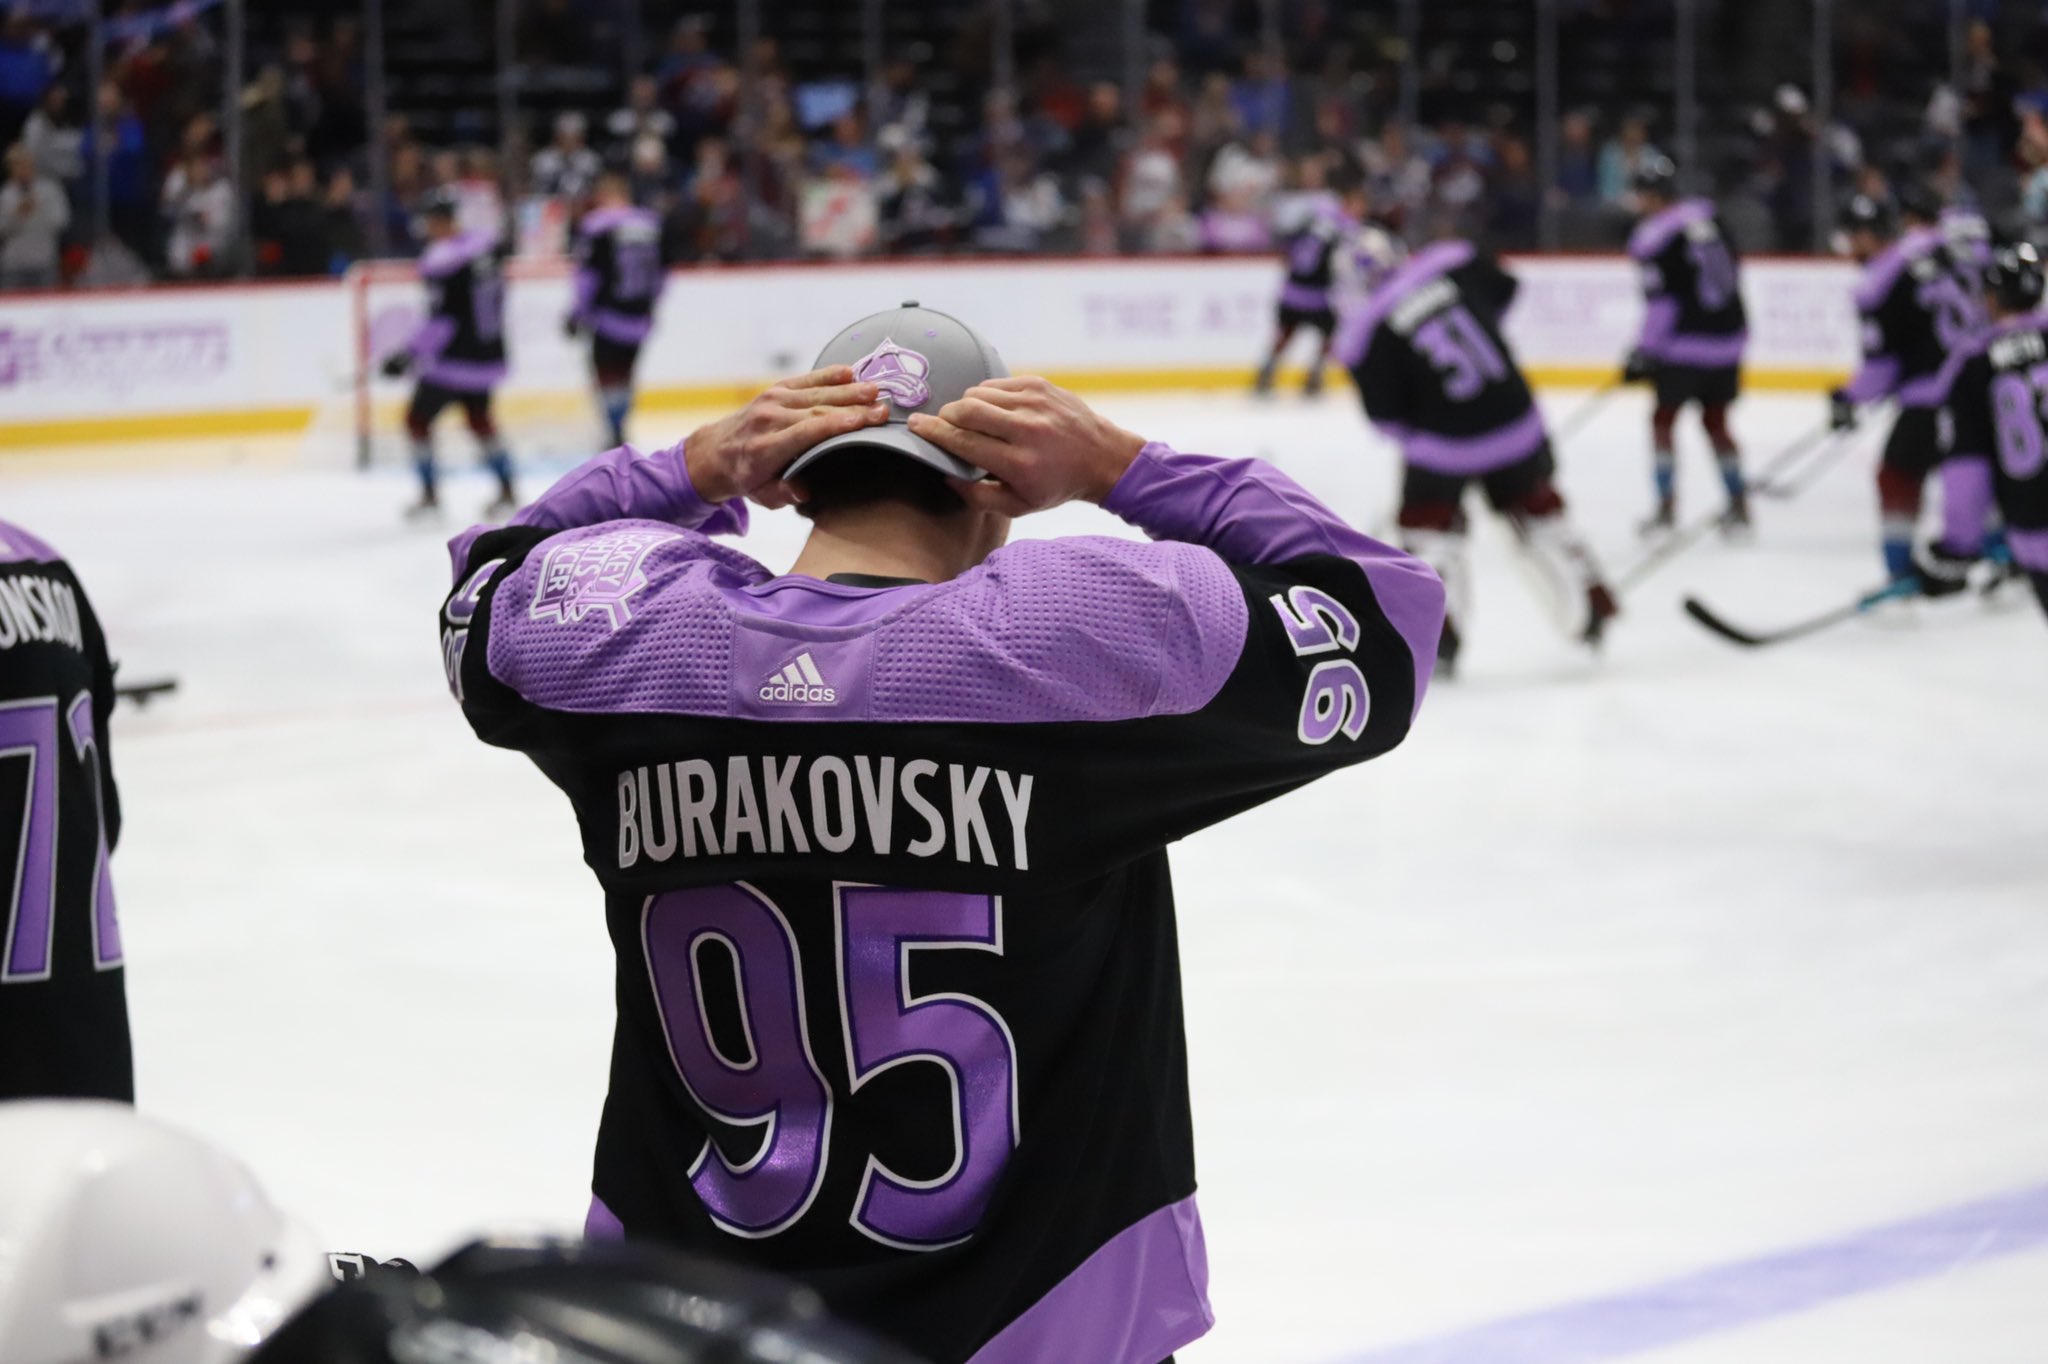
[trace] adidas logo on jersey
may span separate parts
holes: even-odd
[[[834,704],[837,699],[836,691],[825,682],[807,650],[766,680],[759,690],[759,699],[764,702],[797,705]]]

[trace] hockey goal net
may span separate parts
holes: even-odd
[[[515,258],[507,262],[505,328],[509,376],[495,394],[495,416],[516,459],[573,459],[601,450],[606,438],[591,390],[587,344],[565,336],[562,323],[572,301],[571,263],[565,259]],[[403,462],[409,457],[403,416],[414,378],[385,378],[379,370],[385,358],[405,345],[424,316],[425,292],[413,263],[402,260],[356,263],[344,278],[349,330],[345,355],[329,378],[328,397],[318,407],[307,434],[308,454],[321,462],[369,464]],[[465,426],[452,414],[438,424],[436,437],[445,460],[464,459],[470,438]]]

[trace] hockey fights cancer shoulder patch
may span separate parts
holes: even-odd
[[[656,546],[682,537],[674,533],[655,530],[619,530],[550,547],[541,565],[528,615],[532,621],[562,624],[578,621],[593,613],[602,614],[613,632],[621,628],[631,619],[630,597],[648,584],[641,567],[647,554]]]
[[[929,399],[928,378],[931,364],[925,355],[899,346],[888,337],[853,366],[856,380],[876,383],[896,408],[908,410],[922,407]]]

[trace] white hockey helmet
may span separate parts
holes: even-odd
[[[1378,225],[1368,224],[1353,234],[1350,246],[1350,264],[1360,285],[1366,293],[1374,290],[1394,273],[1407,259],[1407,252],[1401,241]]]
[[[332,1282],[325,1255],[314,1236],[274,1207],[243,1164],[205,1142],[117,1103],[79,1100],[30,1100],[0,1103],[0,1359],[10,1364],[66,1364],[117,1359],[125,1364],[228,1364],[261,1343],[300,1305]]]

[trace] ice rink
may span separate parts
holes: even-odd
[[[1548,631],[1492,526],[1482,525],[1464,675],[1433,692],[1404,748],[1191,840],[1176,851],[1202,1189],[1218,1327],[1184,1364],[1573,1364],[1624,1358],[1683,1364],[2040,1364],[2048,1343],[2048,624],[2027,594],[1929,604],[1759,652],[1736,651],[1679,614],[1688,589],[1739,620],[1770,626],[1830,607],[1877,582],[1872,431],[1807,495],[1759,505],[1755,545],[1704,544],[1635,591],[1598,662]],[[581,864],[569,808],[524,760],[477,743],[443,689],[434,615],[449,573],[443,543],[488,497],[482,478],[454,478],[445,528],[402,527],[403,470],[358,474],[261,459],[191,470],[156,459],[0,462],[0,514],[52,539],[78,567],[130,678],[176,674],[178,695],[118,719],[112,743],[127,825],[115,862],[143,1103],[234,1148],[336,1248],[421,1257],[484,1225],[580,1225],[608,1054],[612,968],[597,886]],[[1126,425],[1205,454],[1265,454],[1368,529],[1391,523],[1394,465],[1344,393],[1323,400],[1105,399]],[[1561,451],[1564,490],[1610,567],[1630,562],[1649,497],[1644,399],[1626,394]],[[1822,419],[1817,394],[1746,399],[1736,428],[1757,463]],[[1697,427],[1687,424],[1682,502],[1694,514],[1720,497]],[[794,558],[799,522],[761,516],[750,550],[777,569]],[[1022,524],[1021,535],[1126,530],[1085,507]],[[640,433],[665,444],[685,423],[645,421]],[[466,466],[467,438],[446,427],[443,450]]]

